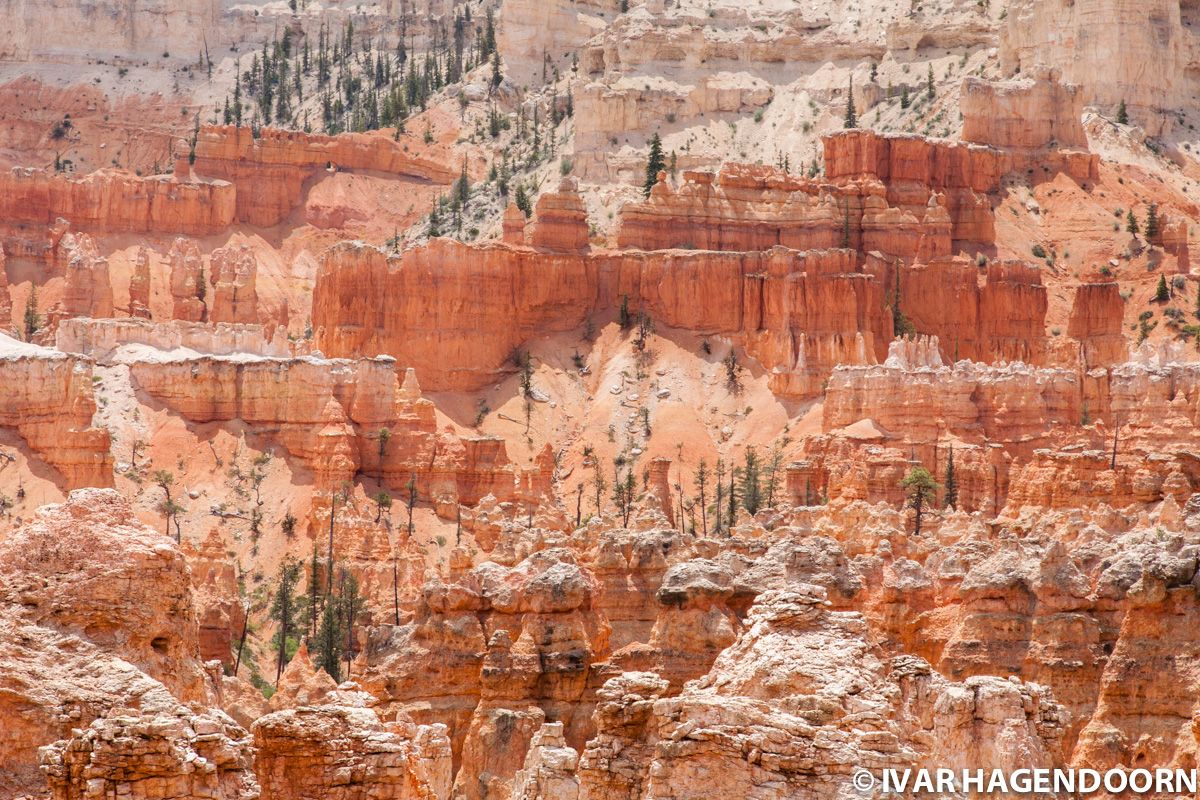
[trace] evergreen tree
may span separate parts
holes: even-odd
[[[910,105],[910,99],[907,84],[902,88],[902,92],[900,100],[900,105],[902,109],[908,109]]]
[[[344,631],[344,647],[343,651],[346,663],[346,678],[350,677],[351,662],[357,654],[356,643],[354,637],[354,623],[356,615],[361,611],[362,604],[358,581],[356,577],[347,569],[343,569],[341,573],[340,588],[341,625]]]
[[[932,63],[930,63],[928,67],[927,80],[927,98],[932,101],[935,95],[934,78]]]
[[[492,57],[492,64],[491,85],[493,90],[499,88],[504,79],[501,71],[500,58],[498,50],[493,50]]]
[[[464,207],[468,204],[470,193],[470,183],[468,178],[466,161],[464,160],[459,177],[455,185],[455,193],[460,203]]]
[[[630,328],[632,324],[632,316],[630,312],[628,301],[628,295],[623,295],[619,309],[618,321],[622,330],[626,330]]]
[[[310,650],[315,654],[314,663],[317,668],[323,669],[336,681],[342,681],[342,660],[345,659],[347,672],[355,653],[354,620],[363,605],[357,579],[349,569],[340,566],[331,566],[329,585],[330,590],[320,612],[320,621],[309,641]],[[332,580],[335,571],[337,575],[336,583]]]
[[[277,667],[276,682],[298,646],[298,639],[293,639],[296,632],[300,608],[294,593],[302,571],[302,563],[288,557],[281,563],[277,589],[270,610],[270,618],[280,625],[273,642],[277,655]]]
[[[34,336],[41,327],[41,323],[37,308],[38,303],[37,296],[37,286],[31,284],[30,294],[27,300],[23,317],[23,326],[24,336],[26,341],[32,341]]]
[[[725,464],[721,458],[718,458],[715,465],[714,472],[715,493],[714,510],[714,532],[720,534],[723,527],[723,514]]]
[[[1118,107],[1116,120],[1118,124],[1127,125],[1129,121],[1126,104],[1123,98]]]
[[[766,507],[773,508],[775,504],[776,494],[779,489],[783,474],[783,460],[784,456],[783,449],[787,444],[789,440],[786,436],[781,440],[776,440],[773,444],[766,464],[764,484],[765,499]]]
[[[702,458],[700,461],[694,476],[694,482],[698,497],[697,500],[701,512],[702,528],[704,538],[708,538],[707,513],[707,501],[706,496],[709,477],[709,471],[706,461]]]
[[[901,266],[898,262],[895,266],[896,271],[894,292],[892,298],[893,332],[895,337],[901,337],[915,334],[915,327],[902,311],[901,302],[901,291],[900,274]]]
[[[844,119],[844,123],[843,127],[846,129],[852,129],[857,127],[857,121],[855,105],[853,99],[853,86],[851,78],[848,88],[847,97],[847,101]]]
[[[527,192],[523,183],[518,183],[514,201],[517,206],[524,214],[527,219],[532,215],[532,204]]]
[[[1132,209],[1130,209],[1127,214],[1127,221],[1126,228],[1127,232],[1136,235],[1139,233],[1139,226],[1136,217],[1135,217]]]
[[[914,535],[919,535],[921,530],[921,524],[925,508],[935,500],[938,485],[928,470],[921,466],[917,466],[910,470],[900,484],[905,491],[907,498],[907,504],[915,511]]]
[[[233,118],[233,122],[237,127],[241,127],[243,116],[243,110],[241,98],[241,83],[240,76],[235,76],[235,85],[233,102],[232,106]]]
[[[659,172],[664,171],[666,164],[661,139],[656,131],[650,139],[649,148],[649,154],[646,169],[643,190],[645,196],[649,197],[653,187],[657,182]]]
[[[762,506],[761,466],[755,447],[749,446],[745,453],[743,466],[741,472],[741,503],[751,516],[756,515]]]
[[[958,495],[957,481],[955,472],[953,446],[951,446],[949,452],[947,464],[945,472],[945,507],[957,509]]]
[[[736,483],[737,484],[741,477],[741,469],[738,467],[734,467],[729,474],[728,495],[727,499],[728,505],[728,518],[727,522],[728,528],[731,532],[736,520],[736,509],[738,500]]]
[[[1167,303],[1170,299],[1170,295],[1169,288],[1164,275],[1160,275],[1155,294],[1154,301],[1160,303]]]
[[[1157,237],[1159,233],[1159,222],[1156,204],[1151,204],[1148,209],[1145,227],[1145,235],[1148,241]]]
[[[335,599],[331,598],[324,604],[316,639],[316,651],[315,666],[319,669],[323,669],[337,682],[341,682],[341,673],[342,639]]]
[[[441,218],[440,214],[441,200],[440,197],[434,201],[429,217],[427,234],[431,239],[441,235]]]
[[[496,50],[496,44],[494,20],[492,8],[489,6],[486,11],[484,34],[482,40],[482,55],[486,57]]]

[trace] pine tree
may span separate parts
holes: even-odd
[[[908,109],[910,105],[910,99],[907,84],[902,88],[902,92],[900,100],[900,105],[902,109]]]
[[[666,164],[661,139],[656,131],[650,139],[649,148],[649,154],[646,169],[643,190],[645,196],[649,197],[653,187],[657,182],[659,172],[664,171]]]
[[[727,522],[728,530],[732,531],[733,527],[736,522],[736,511],[738,499],[736,485],[741,477],[741,468],[735,467],[730,470],[729,476],[728,493],[727,501],[728,505],[728,518]]]
[[[1167,303],[1170,299],[1170,295],[1169,288],[1164,275],[1160,275],[1155,294],[1154,301],[1160,303]]]
[[[273,643],[277,653],[277,670],[276,679],[277,683],[286,665],[294,653],[298,642],[292,641],[300,608],[295,596],[295,589],[302,571],[302,563],[293,559],[285,558],[281,564],[277,590],[270,609],[270,618],[280,624]]]
[[[709,471],[706,461],[702,458],[699,463],[694,478],[695,487],[698,495],[697,500],[700,508],[702,524],[703,537],[708,538],[707,513],[707,501],[706,497],[709,475]]]
[[[783,472],[784,447],[790,442],[789,437],[785,436],[781,439],[777,439],[773,444],[766,465],[764,476],[764,487],[766,507],[773,508],[775,504],[776,494],[779,490]]]
[[[467,165],[465,160],[464,160],[459,178],[455,186],[455,192],[458,199],[464,208],[468,204],[470,193],[470,185],[467,170]]]
[[[1159,233],[1159,223],[1156,204],[1151,204],[1148,209],[1145,227],[1145,235],[1148,241],[1157,237]]]
[[[1118,107],[1116,120],[1118,124],[1127,125],[1129,121],[1126,104],[1123,98]]]
[[[530,217],[532,213],[532,204],[523,183],[518,183],[514,202],[519,209],[523,212],[526,218]]]
[[[720,534],[723,527],[723,515],[724,485],[725,465],[723,459],[717,458],[714,471],[715,492],[714,513],[714,533]]]
[[[945,472],[945,506],[948,508],[953,508],[957,509],[958,495],[957,481],[955,472],[953,448],[951,445],[949,453],[947,464]]]
[[[492,54],[492,66],[491,85],[493,89],[497,89],[503,81],[503,76],[501,71],[500,58],[498,50],[494,50]]]
[[[331,598],[324,604],[316,639],[316,653],[315,666],[319,669],[323,669],[337,682],[341,681],[341,671],[342,639],[335,599]]]
[[[761,465],[755,447],[749,446],[745,453],[743,466],[741,472],[741,503],[751,516],[755,515],[762,507]]]
[[[930,63],[928,67],[927,80],[927,97],[929,100],[933,100],[935,95],[934,78],[932,63]]]
[[[843,127],[846,129],[852,129],[857,127],[857,120],[855,106],[853,99],[853,86],[851,78],[848,88],[847,97],[847,101]]]
[[[928,471],[923,467],[919,466],[912,468],[899,485],[905,490],[908,505],[915,511],[914,535],[919,535],[921,530],[921,524],[925,508],[935,499],[938,485]]]
[[[1136,235],[1139,233],[1139,226],[1136,217],[1135,217],[1132,209],[1130,209],[1127,214],[1127,223],[1126,228],[1127,232]]]
[[[441,235],[441,221],[440,214],[441,198],[437,198],[434,202],[429,216],[427,233],[430,238],[434,238]]]
[[[23,316],[23,325],[25,340],[32,341],[35,334],[37,333],[41,326],[40,318],[37,311],[38,300],[37,299],[37,285],[31,285],[31,291],[26,303],[25,310]]]

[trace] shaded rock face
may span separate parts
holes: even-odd
[[[217,183],[229,186],[237,220],[266,228],[279,224],[299,202],[304,181],[319,171],[332,167],[374,171],[408,178],[417,181],[450,185],[459,174],[442,160],[416,156],[388,137],[354,134],[331,136],[269,129],[256,136],[248,127],[204,126],[197,137],[195,173],[219,179]]]
[[[43,508],[36,520],[0,543],[0,634],[3,643],[0,672],[0,708],[12,722],[0,750],[0,789],[17,794],[42,791],[47,781],[56,798],[76,798],[109,792],[132,797],[210,797],[234,800],[258,797],[248,734],[220,710],[200,711],[210,695],[198,657],[197,628],[187,565],[173,541],[138,524],[127,501],[111,490],[74,491],[64,505]]]
[[[488,495],[507,502],[523,495],[535,501],[548,491],[551,467],[542,456],[530,468],[522,468],[509,460],[503,440],[487,437],[460,437],[449,431],[439,432],[433,402],[423,397],[413,369],[408,369],[400,382],[392,358],[335,361],[313,358],[250,358],[239,356],[173,356],[131,365],[131,375],[137,387],[190,421],[201,423],[237,420],[269,433],[291,456],[313,472],[323,487],[337,486],[363,471],[375,475],[390,489],[401,491],[414,476],[420,493],[452,517],[460,503],[472,506]]]
[[[18,341],[0,333],[0,426],[13,429],[24,439],[31,451],[60,473],[67,488],[87,486],[111,486],[113,479],[109,432],[92,424],[96,410],[92,363],[88,360]]]

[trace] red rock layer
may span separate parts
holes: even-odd
[[[0,245],[0,332],[9,332],[12,321],[12,303],[6,269],[6,257],[4,248]]]
[[[446,153],[439,157],[418,156],[403,144],[383,135],[349,134],[330,136],[264,128],[256,138],[251,129],[228,126],[203,126],[197,138],[195,173],[229,181],[236,187],[236,216],[238,220],[267,228],[280,223],[299,202],[304,181],[321,170],[331,168],[380,172],[420,181],[448,185],[458,177],[457,171],[447,166],[450,160]]]
[[[534,335],[576,328],[592,314],[611,312],[625,299],[630,308],[642,309],[661,324],[705,333],[741,336],[749,352],[773,372],[773,388],[784,394],[812,394],[834,363],[872,363],[891,337],[891,319],[884,306],[884,286],[857,266],[851,250],[800,252],[783,249],[742,253],[635,252],[580,255],[550,254],[498,244],[476,246],[438,239],[395,258],[360,243],[344,243],[327,250],[318,273],[313,314],[319,348],[328,354],[385,353],[417,371],[432,390],[480,388],[504,372],[512,350]]]
[[[1087,150],[1088,142],[1081,120],[1083,111],[1083,91],[1079,85],[1062,83],[1060,71],[1039,67],[1024,75],[1006,81],[992,82],[969,76],[963,79],[960,105],[963,122],[961,137],[963,141],[991,145],[1002,149],[1025,150],[1046,150],[1064,148]]]
[[[245,245],[231,245],[214,250],[211,255],[209,280],[211,284],[212,299],[209,305],[208,320],[215,323],[259,323],[257,287],[257,261],[251,249]]]
[[[402,387],[398,384],[392,359],[333,362],[310,359],[270,359],[214,356],[134,363],[129,370],[138,388],[190,421],[200,424],[238,419],[275,437],[291,456],[314,473],[321,488],[337,487],[361,471],[378,476],[391,491],[404,490],[411,476],[416,478],[419,496],[452,515],[458,504],[473,505],[488,493],[505,502],[525,495],[533,502],[548,491],[553,462],[540,457],[528,475],[508,459],[502,439],[461,437],[438,431],[433,403],[420,396],[420,388],[410,370]]]
[[[884,280],[892,296],[896,294],[895,269],[900,268],[899,288],[900,308],[919,333],[937,335],[945,357],[951,361],[968,359],[985,362],[1016,361],[1037,364],[1045,362],[1045,317],[1049,302],[1039,271],[1017,262],[991,262],[983,270],[966,258],[939,258],[907,268],[892,264]]]
[[[170,290],[172,298],[172,319],[188,322],[202,322],[207,320],[207,307],[205,303],[208,289],[199,249],[194,241],[181,237],[174,241],[168,255],[170,266]]]
[[[617,240],[618,246],[654,250],[678,248],[731,251],[763,250],[781,246],[802,250],[851,246],[865,253],[873,251],[907,259],[949,254],[951,246],[951,221],[944,206],[944,197],[927,192],[903,209],[889,204],[887,187],[877,179],[843,181],[837,184],[796,177],[769,167],[735,164],[725,167],[717,178],[707,172],[685,172],[683,185],[676,192],[662,179],[654,186],[648,201],[623,206]]]
[[[1081,361],[1086,368],[1105,367],[1125,360],[1129,350],[1122,329],[1125,307],[1118,282],[1093,284],[1084,284],[1077,287],[1072,306],[1067,333],[1069,337],[1079,342]]]
[[[557,192],[546,192],[539,197],[535,209],[535,216],[528,235],[529,243],[534,247],[558,250],[579,251],[588,245],[588,224],[585,206],[577,191],[576,182],[572,177],[563,180]],[[511,220],[505,219],[505,230],[509,238],[516,239],[516,229]]]
[[[50,325],[55,326],[63,319],[75,317],[108,318],[114,316],[113,295],[107,260],[100,256],[91,237],[85,234],[67,234],[60,241],[56,253],[65,276],[65,285],[61,302],[51,309],[48,316]]]
[[[80,178],[62,176],[36,169],[16,168],[0,174],[0,218],[8,225],[52,225],[59,217],[66,218],[73,229],[111,233],[178,233],[201,236],[220,232],[233,223],[236,189],[225,181],[181,181],[172,176],[139,177],[117,170],[100,170]]]
[[[151,277],[149,255],[145,247],[140,247],[136,256],[134,270],[131,277],[129,287],[129,303],[128,312],[130,316],[143,319],[150,319]]]
[[[112,486],[113,478],[109,434],[104,428],[93,427],[92,418],[96,411],[93,389],[93,375],[90,361],[14,340],[0,333],[0,426],[16,429],[35,454],[62,474],[67,488],[87,486]]]

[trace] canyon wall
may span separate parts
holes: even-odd
[[[352,133],[330,136],[269,128],[262,129],[257,136],[249,127],[203,126],[197,136],[195,173],[233,184],[236,190],[236,219],[254,225],[268,228],[282,222],[298,204],[305,182],[317,173],[328,169],[375,172],[419,182],[449,185],[458,177],[458,170],[450,165],[449,152],[435,149],[425,156],[409,152],[409,146],[384,135]]]
[[[991,82],[968,76],[964,79],[960,107],[963,119],[961,137],[964,141],[984,144],[1007,150],[1056,150],[1062,148],[1088,150],[1088,141],[1081,121],[1083,110],[1083,89],[1077,84],[1064,84],[1058,71],[1039,66],[1008,81]]]
[[[475,246],[439,239],[394,258],[360,243],[339,244],[325,253],[314,293],[313,321],[321,351],[337,356],[352,353],[384,353],[415,369],[432,390],[479,388],[511,369],[506,363],[513,351],[537,333],[577,328],[592,314],[613,313],[624,299],[631,309],[642,309],[661,324],[708,334],[737,334],[767,369],[778,374],[776,388],[786,394],[811,394],[834,362],[871,363],[891,336],[890,319],[884,308],[883,286],[856,265],[852,252],[837,250],[800,252],[779,248],[763,252],[727,253],[690,253],[682,251],[575,254],[546,254],[499,244]]]
[[[1170,128],[1172,116],[1161,112],[1189,102],[1195,91],[1194,63],[1197,50],[1193,8],[1176,0],[1159,0],[1137,8],[1112,0],[1090,0],[1084,3],[1056,6],[1022,0],[1010,8],[1000,36],[1000,64],[1007,74],[1031,71],[1038,63],[1059,69],[1065,79],[1082,86],[1082,101],[1114,119],[1119,103],[1126,102],[1131,118],[1154,136]]]
[[[206,37],[215,42],[215,31],[222,5],[221,0],[189,0],[179,3],[168,0],[126,0],[85,6],[64,2],[33,4],[15,0],[5,2],[4,14],[9,23],[0,39],[0,61],[83,61],[94,57],[97,49],[127,58],[160,58],[164,51],[175,51],[190,58],[203,51]],[[87,45],[81,46],[81,35]]]
[[[8,226],[52,226],[59,217],[66,219],[75,230],[111,233],[178,233],[201,236],[222,232],[234,221],[236,188],[225,181],[181,180],[174,176],[139,177],[119,170],[101,170],[82,177],[72,177],[30,168],[14,168],[7,172],[0,172],[0,215]]]
[[[502,440],[440,433],[433,404],[423,397],[414,372],[409,368],[402,384],[398,382],[392,357],[338,362],[311,357],[276,359],[245,354],[196,356],[185,353],[132,361],[129,366],[134,386],[195,425],[236,420],[266,433],[286,449],[288,455],[313,474],[322,489],[338,487],[361,472],[375,476],[390,490],[401,491],[413,477],[421,496],[452,517],[459,504],[474,505],[487,494],[507,502],[527,493],[532,502],[549,490],[549,470],[540,460],[529,475],[508,459]]]
[[[89,360],[12,339],[0,332],[0,426],[13,429],[22,437],[31,451],[60,473],[67,488],[113,485],[109,432],[92,424],[97,405],[94,397],[92,365]]]
[[[62,800],[81,796],[83,788],[147,800],[169,790],[178,796],[246,800],[259,796],[249,735],[221,711],[208,705],[207,677],[198,659],[196,622],[187,563],[173,542],[135,521],[129,502],[110,489],[74,491],[65,504],[43,508],[35,520],[0,543],[0,635],[4,642],[0,680],[0,703],[10,724],[0,750],[0,790],[11,796],[40,795],[48,788]]]

